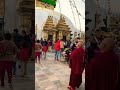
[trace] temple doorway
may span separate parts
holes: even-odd
[[[63,35],[63,40],[66,41],[66,37],[67,36]]]
[[[48,35],[48,40],[53,40],[53,35]]]

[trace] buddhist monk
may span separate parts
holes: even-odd
[[[120,45],[118,43],[118,46],[116,48],[116,53],[119,57],[119,68],[118,79],[117,90],[120,90]]]
[[[116,90],[116,86],[118,79],[118,58],[114,51],[114,46],[115,48],[114,41],[114,40],[110,38],[108,38],[104,39],[101,43],[99,49],[100,47],[100,53],[99,53],[93,57],[90,63],[86,66],[85,75],[85,90]]]
[[[71,54],[70,59],[71,59],[70,62],[71,73],[70,76],[70,80],[68,89],[71,90],[75,90],[75,88],[79,88],[80,84],[81,86],[82,80],[83,66],[84,59],[84,55],[83,42],[82,41],[78,41],[78,44],[77,42],[76,47]]]

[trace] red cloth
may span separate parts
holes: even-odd
[[[59,40],[55,43],[54,47],[55,51],[60,51],[60,40]]]
[[[81,85],[82,81],[83,66],[84,58],[85,53],[83,48],[75,48],[71,54],[70,57],[71,60],[70,61],[71,72],[69,85],[73,87],[73,88],[78,87]]]
[[[29,48],[20,48],[20,52],[18,54],[18,58],[23,61],[27,61],[29,58]]]
[[[37,59],[37,56],[40,61],[40,52],[35,52],[35,59]]]
[[[43,52],[47,52],[48,48],[48,46],[43,46],[42,50]]]
[[[116,90],[116,87],[118,75],[118,58],[114,52],[107,52],[105,53],[100,53],[96,55],[86,67],[85,74],[85,90]]]
[[[48,42],[48,48],[50,46],[50,42]]]
[[[0,75],[1,85],[5,86],[4,85],[4,84],[5,71],[7,71],[8,77],[8,83],[11,83],[12,81],[12,74],[13,62],[9,61],[0,61]]]

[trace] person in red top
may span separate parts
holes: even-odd
[[[22,75],[23,77],[26,76],[27,72],[27,65],[29,58],[29,47],[28,43],[24,41],[24,43],[23,41],[20,47],[20,50],[18,54],[18,57],[21,62],[22,66],[22,68],[21,68],[23,72]]]
[[[7,71],[8,76],[7,80],[8,78],[8,83],[10,88],[13,88],[12,81],[12,74],[13,76],[12,72],[13,68],[12,68],[15,61],[16,63],[16,58],[15,60],[16,56],[17,52],[18,54],[18,49],[14,42],[12,40],[12,35],[10,33],[6,33],[4,34],[4,38],[1,42],[0,40],[0,75],[1,87],[5,88],[4,87],[4,83],[5,73]]]
[[[107,38],[103,40],[100,46],[100,53],[96,54],[92,59],[90,63],[88,63],[87,67],[86,65],[85,76],[85,90],[116,90],[117,83],[118,79],[118,61],[119,63],[118,56],[115,54],[114,49],[114,40],[111,39],[111,38]]]
[[[37,64],[37,58],[38,56],[38,61],[40,65],[40,57],[42,46],[39,40],[37,40],[37,42],[35,44],[35,61]]]
[[[54,47],[55,53],[55,62],[56,60],[59,61],[58,57],[59,57],[60,45],[60,40],[59,40],[55,43]]]
[[[84,42],[80,41],[76,44],[76,47],[71,54],[70,57],[71,60],[70,61],[71,74],[70,75],[70,80],[68,89],[71,90],[75,90],[76,86],[78,89],[80,85],[81,85],[82,81],[83,65],[85,52],[83,48],[83,43]]]

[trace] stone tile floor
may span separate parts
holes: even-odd
[[[68,65],[64,64],[66,63],[54,61],[54,53],[49,53],[47,54],[47,58],[46,60],[42,59],[41,62],[41,64],[35,64],[35,65],[34,67],[34,62],[29,62],[28,67],[28,73],[27,77],[20,77],[20,71],[17,67],[17,75],[14,79],[13,77],[13,88],[12,90],[63,90],[67,90],[67,88],[69,81],[70,70],[68,66]],[[83,82],[80,88],[75,90],[85,90],[84,87],[85,80],[84,77],[84,72],[83,75]],[[6,80],[5,81],[5,88],[1,88],[0,86],[0,90],[11,90],[9,87],[8,86]],[[35,77],[34,75],[35,73]]]
[[[6,74],[5,81],[5,88],[1,88],[0,86],[0,90],[35,90],[35,67],[34,69],[35,65],[33,61],[32,63],[31,60],[28,65],[28,75],[25,77],[20,77],[21,75],[21,73],[20,69],[17,68],[17,73],[16,77],[13,77],[13,89],[10,89],[8,86],[7,80],[7,76]],[[29,67],[34,67],[32,69]]]
[[[47,55],[47,59],[41,59],[41,64],[35,64],[35,86],[36,84],[35,90],[68,90],[67,87],[69,82],[70,70],[69,66],[66,64],[62,62],[56,61],[54,61],[54,53],[48,53]],[[80,88],[78,89],[75,90],[85,90],[84,86],[85,82],[85,76],[83,72],[83,80]]]

